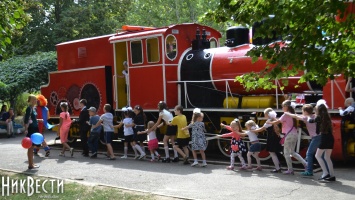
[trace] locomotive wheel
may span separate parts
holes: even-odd
[[[264,144],[262,144],[262,149],[260,153],[259,152],[259,157],[261,161],[263,161],[267,160],[271,158],[270,154],[266,149],[266,145]]]
[[[227,157],[230,157],[230,140],[228,139],[218,138],[217,141],[220,152]]]

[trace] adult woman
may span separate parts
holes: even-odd
[[[26,109],[25,117],[24,119],[25,127],[25,131],[26,137],[28,137],[30,138],[33,133],[35,133],[39,132],[37,116],[37,111],[36,113],[35,107],[37,104],[37,100],[36,96],[31,94],[28,98],[28,106]],[[33,152],[34,146],[32,146],[28,149],[27,153],[28,159],[28,169],[32,169],[40,167],[38,166],[40,165],[35,165],[33,159]]]

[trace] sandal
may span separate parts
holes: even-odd
[[[36,169],[40,167],[40,165],[37,165],[35,164],[31,166],[28,166],[28,169]]]

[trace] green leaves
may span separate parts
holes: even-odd
[[[24,92],[29,92],[38,91],[41,85],[47,84],[48,80],[48,72],[55,71],[57,68],[57,63],[56,56],[55,52],[49,52],[45,53],[41,52],[30,56],[16,56],[9,59],[0,63],[1,72],[0,75],[0,85],[1,89],[5,91],[7,95],[1,95],[2,100],[8,100],[16,98],[20,94]]]
[[[19,0],[15,1],[11,0],[2,0],[0,3],[0,55],[1,55],[5,58],[9,55],[11,51],[8,51],[8,47],[12,42],[12,40],[15,35],[19,35],[21,34],[21,30],[25,24],[26,25],[29,21],[31,17],[23,11],[23,6],[24,8],[25,3],[23,0]]]
[[[242,83],[248,89],[256,89],[258,86],[266,89],[272,88],[270,85],[271,80],[279,79],[280,80],[286,77],[295,75],[307,69],[307,73],[303,74],[300,81],[305,81],[314,80],[323,85],[327,83],[328,79],[333,79],[335,74],[343,73],[347,76],[355,76],[355,19],[349,17],[347,21],[340,23],[335,21],[334,16],[343,11],[346,7],[343,1],[337,1],[329,0],[321,1],[307,0],[297,1],[275,0],[252,0],[248,1],[238,0],[221,0],[219,6],[214,10],[210,12],[205,16],[216,21],[228,22],[228,19],[233,19],[235,23],[251,25],[255,22],[259,22],[264,19],[269,18],[270,13],[276,16],[270,20],[266,20],[255,36],[264,38],[272,36],[273,31],[282,36],[281,43],[288,44],[282,48],[278,45],[270,46],[256,46],[246,54],[252,57],[253,62],[257,61],[260,56],[274,67],[266,72],[253,72],[242,77],[237,77],[236,80]]]

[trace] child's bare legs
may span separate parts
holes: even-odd
[[[187,146],[184,146],[183,149],[186,156],[189,157],[189,150]]]
[[[197,154],[195,150],[192,150],[192,154],[195,161],[197,161]]]
[[[155,150],[150,150],[150,152],[152,160],[153,162],[155,160],[155,156],[154,153],[155,155]]]
[[[63,155],[66,149],[70,150],[70,146],[66,143],[68,142],[64,142],[63,145],[62,151]]]
[[[204,166],[202,167],[207,166],[206,157],[204,150],[200,150],[201,158],[202,156],[203,165],[201,166]]]
[[[168,142],[170,138],[170,136],[164,135],[163,141],[164,145],[164,147],[166,158],[167,160],[170,156],[169,155],[169,151]],[[172,140],[173,142],[173,137]]]
[[[188,156],[180,149],[178,145],[174,145],[173,148],[175,150],[184,158]]]
[[[34,146],[32,146],[28,149],[27,153],[28,159],[28,163],[29,167],[33,167],[34,165],[33,156],[33,152]]]
[[[128,148],[128,142],[124,142],[124,156],[120,158],[127,158]]]
[[[113,149],[111,143],[108,143],[106,144],[108,153],[110,157],[110,158],[114,158],[115,157],[113,153]]]
[[[249,168],[253,167],[251,165],[251,156],[253,153],[249,151],[247,154],[248,168]]]
[[[172,146],[176,145],[175,144],[175,136],[171,136],[170,139]],[[174,149],[173,148],[174,154],[174,158],[177,158],[178,156],[178,154],[176,150]]]
[[[206,156],[204,150],[200,150],[200,155],[201,153],[202,160],[206,160]]]
[[[256,159],[258,169],[259,168],[261,168],[261,165],[259,155],[260,152],[255,152],[252,154],[255,159]]]

